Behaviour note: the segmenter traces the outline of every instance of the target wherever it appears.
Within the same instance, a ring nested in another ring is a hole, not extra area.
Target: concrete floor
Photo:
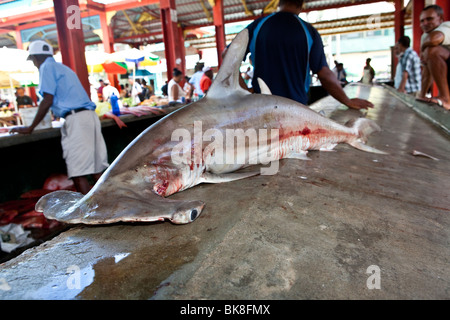
[[[441,130],[419,116],[385,88],[356,86],[347,88],[348,95],[368,98],[377,106],[366,115],[381,126],[383,131],[369,138],[370,145],[388,152],[386,156],[363,152],[346,145],[339,145],[334,152],[310,152],[311,161],[281,160],[279,174],[272,176],[260,176],[218,185],[201,185],[177,194],[172,198],[203,199],[207,204],[203,213],[193,224],[179,226],[168,223],[136,224],[120,224],[94,227],[76,226],[40,246],[28,250],[18,257],[0,265],[0,299],[327,299],[450,299],[450,148],[449,137]],[[359,111],[339,110],[330,115],[340,123],[359,115]],[[326,97],[318,106],[329,111],[339,106]],[[436,157],[439,161],[411,154],[414,149]],[[379,267],[379,272],[371,273],[371,266]]]

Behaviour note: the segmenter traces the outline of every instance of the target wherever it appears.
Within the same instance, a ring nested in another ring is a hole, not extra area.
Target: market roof
[[[100,33],[101,29],[99,13],[106,12],[114,35],[114,42],[131,44],[142,43],[154,43],[163,41],[159,4],[159,0],[131,0],[127,1],[115,0],[79,0],[80,8],[85,16],[82,20],[86,44],[101,43]],[[6,1],[0,2],[0,47],[16,47],[15,32],[20,31],[23,43],[43,38],[57,46],[57,33],[52,0],[22,0],[20,1]],[[178,23],[183,28],[186,41],[195,48],[215,47],[215,40],[213,34],[209,35],[198,28],[214,25],[211,5],[215,0],[176,0],[176,6]],[[223,0],[224,22],[229,23],[255,19],[263,14],[276,11],[278,0]],[[360,17],[317,22],[313,24],[322,35],[369,30],[370,26],[366,20],[370,18],[370,14]],[[305,0],[303,12],[379,2],[386,2],[379,0]],[[394,27],[394,12],[381,14],[381,21],[380,28]],[[226,41],[230,41],[233,36],[229,34]]]

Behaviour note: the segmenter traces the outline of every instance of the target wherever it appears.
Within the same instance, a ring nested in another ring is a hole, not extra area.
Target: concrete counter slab
[[[193,224],[179,226],[168,223],[134,224],[119,224],[93,227],[76,226],[40,246],[28,250],[18,257],[0,265],[0,299],[316,299],[450,299],[450,194],[450,139],[444,132],[421,117],[385,88],[379,87],[356,86],[347,88],[348,95],[366,97],[377,106],[366,114],[381,126],[382,132],[373,135],[369,140],[370,145],[390,153],[385,155],[362,152],[346,145],[338,145],[335,152],[310,152],[311,161],[281,160],[278,174],[271,176],[258,176],[238,181],[214,185],[200,185],[172,196],[179,199],[200,199],[206,202],[205,210]],[[335,110],[328,114],[340,124],[361,114],[357,110]],[[414,149],[436,157],[439,161],[412,155]]]

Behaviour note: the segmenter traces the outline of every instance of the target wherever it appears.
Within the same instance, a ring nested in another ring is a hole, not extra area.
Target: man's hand
[[[8,132],[11,134],[15,133],[26,134],[31,134],[33,132],[34,128],[32,127],[17,127],[12,129]]]
[[[364,109],[373,108],[374,106],[372,103],[366,100],[357,98],[352,98],[354,99],[350,99],[350,102],[346,104],[349,108],[360,110],[358,109]]]
[[[16,127],[9,131],[10,134],[14,133],[27,134],[31,134],[36,126],[42,121],[53,103],[53,95],[46,93],[44,93],[44,97],[40,104],[39,104],[37,112],[33,121],[31,125],[27,127]]]
[[[321,81],[322,85],[327,91],[327,92],[337,100],[345,105],[350,108],[359,110],[360,109],[374,108],[374,104],[366,100],[357,98],[351,99],[350,100],[342,88],[335,75],[328,67],[324,66],[317,74],[320,81]]]

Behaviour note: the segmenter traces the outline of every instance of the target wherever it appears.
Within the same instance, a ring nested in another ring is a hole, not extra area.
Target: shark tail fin
[[[353,119],[347,122],[345,126],[352,128],[356,135],[351,138],[347,143],[356,148],[363,151],[375,153],[380,154],[388,154],[385,152],[369,146],[365,144],[367,142],[368,136],[375,132],[381,131],[381,128],[372,120],[364,118],[356,118],[358,119]]]
[[[226,51],[222,64],[207,94],[207,97],[220,98],[230,94],[230,92],[239,91],[244,94],[249,94],[251,93],[241,88],[239,82],[240,73],[239,69],[244,57],[249,39],[248,30],[245,28],[236,36]]]

